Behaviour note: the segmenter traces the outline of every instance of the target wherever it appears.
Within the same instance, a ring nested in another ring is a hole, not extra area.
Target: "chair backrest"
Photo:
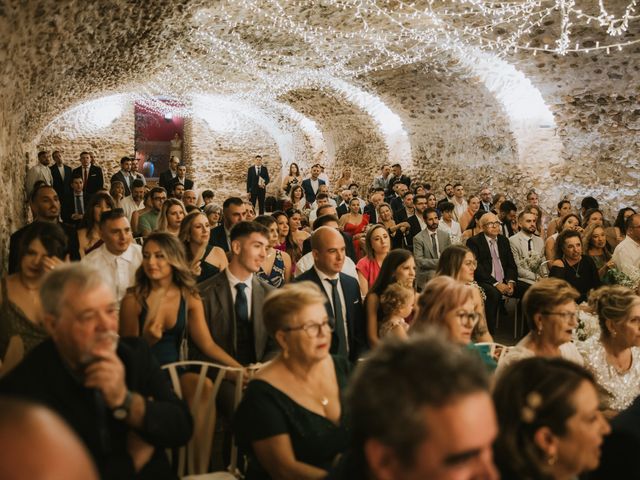
[[[241,399],[243,389],[244,369],[229,367],[211,363],[198,361],[183,361],[164,365],[162,368],[168,371],[174,391],[179,398],[183,398],[183,391],[180,379],[181,370],[187,369],[197,375],[197,382],[194,395],[189,406],[194,422],[194,431],[201,431],[206,441],[199,441],[194,435],[187,445],[179,449],[177,473],[180,478],[186,475],[194,475],[208,473],[210,467],[213,439],[217,415],[216,400],[222,382],[227,375],[235,377],[234,409],[238,405]],[[232,447],[229,471],[235,475],[237,468],[237,448],[234,441]],[[208,378],[213,384],[213,389],[204,388]],[[171,452],[168,453],[174,463]]]

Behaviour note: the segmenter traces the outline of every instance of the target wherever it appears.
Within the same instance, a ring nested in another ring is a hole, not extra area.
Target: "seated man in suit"
[[[527,284],[533,284],[540,276],[524,264],[525,260],[532,255],[537,255],[544,261],[544,240],[535,234],[536,228],[536,217],[533,213],[521,212],[518,217],[518,223],[520,228],[519,232],[509,238],[512,252],[517,265],[518,273],[518,280]]]
[[[178,166],[180,161],[176,156],[171,156],[169,162],[169,169],[161,173],[159,177],[158,186],[162,187],[168,192],[172,191],[172,184],[174,183],[174,179],[178,176]]]
[[[427,206],[427,197],[424,195],[416,195],[414,198],[414,214],[408,217],[406,221],[409,223],[410,227],[409,231],[406,236],[407,242],[410,250],[412,250],[413,242],[413,238],[421,232],[425,230],[427,226],[424,217]]]
[[[406,222],[411,215],[412,217],[415,213],[414,202],[414,195],[412,191],[408,191],[403,195],[402,202],[402,208],[394,211],[394,220],[398,223]]]
[[[506,237],[500,234],[500,222],[495,214],[490,213],[484,215],[479,222],[482,232],[468,239],[467,244],[476,257],[478,265],[474,275],[476,280],[486,293],[485,308],[487,323],[492,334],[494,333],[496,320],[498,314],[502,296],[512,296],[520,298],[527,286],[518,280],[518,270],[511,249],[509,241]]]
[[[416,267],[416,286],[419,292],[422,290],[426,282],[434,277],[440,255],[447,247],[451,245],[450,235],[439,228],[439,222],[438,213],[435,208],[426,208],[424,215],[427,228],[413,238],[413,250]]]
[[[345,189],[340,192],[340,197],[343,201],[337,207],[336,211],[338,218],[339,218],[349,212],[349,204],[352,197],[352,193],[350,189]]]
[[[226,252],[230,252],[231,241],[230,237],[232,227],[245,219],[246,213],[246,206],[243,200],[238,197],[229,197],[223,202],[222,220],[221,224],[211,230],[209,244],[220,247]]]
[[[390,197],[388,202],[390,205],[393,212],[400,210],[404,207],[403,200],[404,202],[404,196],[409,192],[409,188],[403,183],[398,182],[392,187],[395,192],[395,196]]]
[[[104,185],[104,176],[101,168],[91,163],[91,156],[89,152],[82,152],[80,155],[81,166],[74,169],[72,173],[73,176],[81,176],[83,180],[83,186],[87,201],[90,201],[92,196],[99,190],[103,189]]]
[[[117,172],[111,177],[110,182],[112,185],[116,180],[122,183],[124,187],[125,191],[124,197],[131,195],[131,185],[133,181],[133,178],[131,174],[131,165],[132,163],[131,158],[124,156],[126,157],[122,157],[120,161],[121,169]]]
[[[306,200],[310,205],[314,202],[317,194],[319,190],[319,186],[326,183],[325,181],[319,178],[321,171],[321,166],[318,164],[314,164],[311,169],[311,174],[310,178],[303,180],[301,185],[304,191]]]
[[[318,285],[327,297],[326,309],[329,315],[333,320],[334,331],[332,335],[331,353],[344,356],[354,363],[366,349],[365,320],[359,286],[357,280],[341,272],[345,261],[345,243],[343,238],[335,228],[324,226],[314,231],[311,240],[312,252],[315,266],[296,278],[295,281],[311,281]]]
[[[166,449],[177,448],[189,441],[193,428],[192,419],[187,406],[173,391],[165,373],[161,370],[143,338],[118,339],[118,304],[113,292],[94,268],[76,263],[56,268],[45,277],[40,292],[44,323],[52,337],[32,350],[16,368],[0,381],[0,393],[18,396],[43,404],[58,413],[81,439],[89,451],[103,480],[137,479],[178,480],[169,464]]]
[[[516,219],[517,211],[517,207],[512,201],[506,200],[501,204],[497,213],[499,219],[502,224],[500,233],[508,238],[514,235],[513,223]]]
[[[377,211],[378,207],[383,203],[384,199],[384,194],[382,189],[376,189],[370,194],[369,198],[369,202],[364,206],[363,213],[368,214],[369,216],[369,224],[375,224],[379,222]]]

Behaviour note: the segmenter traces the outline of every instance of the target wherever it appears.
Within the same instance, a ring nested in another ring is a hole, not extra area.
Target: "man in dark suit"
[[[414,200],[414,195],[412,191],[408,191],[403,195],[402,202],[402,207],[396,210],[392,209],[395,222],[398,223],[406,222],[410,216],[415,215]]]
[[[413,200],[414,208],[414,214],[408,217],[406,221],[410,224],[410,228],[406,236],[408,248],[413,251],[413,238],[427,228],[427,225],[424,217],[427,206],[427,199],[425,195],[416,195]]]
[[[254,161],[254,165],[248,168],[246,186],[246,190],[250,196],[250,200],[255,209],[257,202],[260,215],[264,214],[264,207],[266,187],[270,180],[268,171],[266,166],[262,165],[262,155],[256,155]]]
[[[169,181],[171,188],[169,191],[172,192],[174,191],[177,184],[180,184],[184,186],[184,190],[194,190],[194,181],[186,177],[187,167],[183,164],[179,164],[177,168],[177,175],[173,179]]]
[[[358,282],[353,278],[341,273],[345,258],[345,243],[343,237],[333,228],[323,226],[314,231],[311,239],[314,262],[314,267],[297,277],[295,281],[311,281],[318,285],[327,298],[326,309],[333,323],[334,330],[332,336],[331,353],[344,356],[355,363],[367,347],[366,336],[365,317],[362,305]]]
[[[312,226],[314,231],[327,223],[336,219],[337,224],[336,208],[331,205],[327,205],[318,208],[317,215],[318,215]],[[345,248],[346,254],[355,264],[358,260],[355,253],[352,236],[340,230],[337,231],[343,236],[345,243]],[[311,252],[311,236],[303,241],[302,254],[305,255]]]
[[[104,189],[104,179],[102,170],[100,167],[91,164],[91,158],[89,152],[82,152],[80,155],[81,166],[74,169],[73,172],[73,176],[79,175],[83,180],[83,188],[89,202],[91,198],[98,190]]]
[[[82,178],[79,175],[72,178],[71,187],[71,192],[61,199],[61,217],[63,222],[78,228],[84,216],[87,205],[86,196],[83,190]]]
[[[384,200],[384,192],[380,189],[374,191],[369,198],[369,202],[364,206],[363,213],[369,215],[369,224],[374,224],[378,223],[378,219],[377,210],[379,206]]]
[[[392,175],[389,181],[389,194],[391,194],[393,190],[393,186],[398,183],[403,183],[409,190],[411,186],[411,179],[407,176],[402,174],[402,167],[399,163],[395,163],[397,164],[392,165]]]
[[[491,191],[488,187],[484,187],[480,192],[479,196],[481,201],[480,208],[490,213],[493,209],[492,199],[492,195]]]
[[[111,186],[116,180],[122,183],[124,187],[125,192],[124,197],[131,195],[131,184],[134,179],[131,173],[131,166],[132,162],[129,157],[122,157],[120,161],[121,169],[112,176],[110,180]]]
[[[493,333],[502,296],[516,297],[520,298],[528,286],[522,282],[518,282],[518,272],[509,241],[506,237],[500,234],[500,223],[496,214],[490,213],[484,215],[479,222],[482,232],[468,239],[467,246],[474,254],[478,264],[475,273],[475,279],[485,292],[487,297],[485,302],[486,320],[491,332]]]
[[[499,212],[497,212],[498,218],[502,224],[500,231],[501,234],[508,238],[514,235],[516,232],[513,227],[513,223],[514,223],[517,217],[517,208],[515,204],[508,200],[506,200],[500,205]]]
[[[71,190],[72,174],[72,168],[69,166],[64,164],[62,158],[60,151],[53,151],[52,157],[54,161],[54,165],[50,166],[53,182],[52,186],[57,192],[59,199],[63,199],[70,194]]]
[[[172,186],[174,178],[178,176],[178,166],[180,162],[178,158],[174,156],[171,156],[169,162],[169,169],[163,172],[159,176],[158,185],[163,188],[168,192],[172,192]]]
[[[223,271],[198,285],[204,305],[206,321],[212,336],[221,348],[243,365],[267,361],[278,351],[275,343],[270,339],[263,322],[262,307],[265,297],[273,287],[259,280],[255,274],[264,260],[269,243],[269,231],[260,223],[243,221],[234,226],[231,232],[231,246],[229,266]]]
[[[225,200],[223,204],[222,223],[211,230],[209,244],[222,248],[225,252],[229,252],[231,244],[230,235],[232,227],[245,219],[246,213],[246,207],[243,200],[238,197],[230,197]]]
[[[345,189],[340,192],[340,197],[343,201],[336,207],[336,213],[339,218],[349,212],[349,203],[352,197],[352,193],[350,189]]]
[[[452,184],[451,183],[447,183],[444,188],[445,196],[443,199],[439,200],[437,206],[438,210],[441,210],[441,205],[447,202],[454,203],[452,202],[454,195],[454,189]]]
[[[303,180],[301,185],[304,191],[307,202],[311,205],[315,200],[316,195],[318,192],[319,186],[327,183],[323,180],[318,178],[321,172],[321,166],[318,164],[314,164],[311,169],[311,174],[310,178]]]
[[[33,215],[34,221],[45,221],[59,224],[64,231],[67,238],[67,254],[71,260],[80,260],[77,234],[74,227],[59,222],[60,211],[61,207],[58,196],[53,187],[41,183],[36,185],[30,197],[30,205]],[[30,224],[28,224],[15,232],[10,236],[8,271],[10,274],[16,272],[18,268],[18,255],[22,236]]]
[[[404,209],[404,198],[406,194],[411,193],[408,187],[403,183],[399,182],[393,186],[396,195],[389,199],[388,203],[390,204],[391,208],[394,213],[398,210]]]

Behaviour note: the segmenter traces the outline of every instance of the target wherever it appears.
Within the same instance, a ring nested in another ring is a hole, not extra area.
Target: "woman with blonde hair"
[[[288,284],[268,294],[263,307],[264,323],[267,330],[280,346],[281,352],[250,381],[235,415],[233,429],[239,444],[248,454],[248,466],[245,478],[251,480],[275,478],[316,479],[325,478],[337,459],[347,449],[348,439],[344,411],[341,402],[341,395],[347,384],[348,361],[340,356],[333,356],[329,354],[332,338],[332,325],[325,307],[326,298],[318,286],[310,282]]]
[[[561,357],[583,366],[583,360],[578,350],[572,341],[574,330],[577,326],[577,307],[576,302],[580,294],[566,281],[556,278],[544,278],[529,287],[522,300],[522,307],[526,316],[530,331],[516,346],[510,348],[500,359],[496,373],[500,375],[508,365],[523,359],[535,356],[548,357]]]
[[[210,234],[211,229],[207,217],[203,212],[197,211],[193,211],[182,220],[178,237],[185,247],[186,257],[192,272],[196,278],[197,284],[215,275],[226,268],[228,264],[226,254],[222,248],[215,246],[209,244]]]
[[[468,207],[466,211],[461,215],[459,220],[460,226],[462,231],[465,231],[469,225],[475,214],[480,208],[480,198],[476,195],[471,195],[467,201]]]
[[[180,233],[180,225],[186,214],[186,213],[183,203],[179,200],[175,198],[168,198],[163,204],[158,219],[156,231],[161,232],[167,232],[176,236]]]
[[[631,289],[616,285],[603,287],[591,293],[589,302],[599,319],[600,327],[600,337],[593,336],[579,346],[585,365],[593,374],[605,394],[603,401],[605,410],[612,414],[627,408],[640,393],[640,298]]]

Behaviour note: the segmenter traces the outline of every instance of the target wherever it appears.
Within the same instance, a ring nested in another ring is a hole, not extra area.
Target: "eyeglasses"
[[[492,227],[498,227],[502,225],[502,222],[498,221],[494,222],[488,222],[484,224],[485,226]]]
[[[562,317],[565,320],[577,320],[578,318],[578,313],[576,312],[557,312],[543,311],[542,314],[547,315],[553,315]]]
[[[330,322],[327,320],[321,323],[311,323],[307,324],[297,327],[286,327],[281,330],[288,332],[304,330],[307,335],[311,338],[314,338],[319,336],[322,329],[326,327],[329,332],[333,332],[334,328]]]
[[[463,326],[473,326],[478,322],[480,318],[480,314],[476,312],[459,311],[455,314],[458,319],[459,323]]]

